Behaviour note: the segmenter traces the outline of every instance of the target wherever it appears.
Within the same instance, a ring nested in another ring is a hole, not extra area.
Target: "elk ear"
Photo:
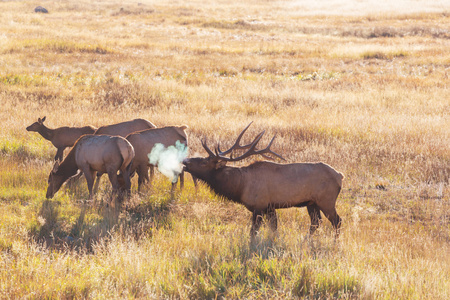
[[[216,162],[215,169],[219,169],[225,167],[227,163],[227,161],[220,160]]]
[[[41,121],[42,123],[46,120],[46,116],[44,116]]]

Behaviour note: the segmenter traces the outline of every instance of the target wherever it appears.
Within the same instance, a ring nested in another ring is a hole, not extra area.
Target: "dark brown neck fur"
[[[56,175],[61,176],[66,180],[76,174],[78,170],[78,167],[75,160],[75,154],[76,146],[74,146],[70,151],[63,161],[60,164],[57,171],[56,170]]]
[[[47,127],[43,124],[41,124],[38,130],[38,133],[44,138],[50,141],[53,139],[54,135],[54,129],[51,129]]]
[[[215,193],[235,202],[241,203],[242,185],[241,187],[242,174],[239,168],[229,167],[224,167],[217,170],[212,171],[209,178],[198,178],[207,183],[210,188],[214,190]]]

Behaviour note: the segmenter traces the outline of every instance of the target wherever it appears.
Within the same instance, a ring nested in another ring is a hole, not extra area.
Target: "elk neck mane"
[[[56,174],[61,175],[68,178],[76,174],[78,169],[75,158],[76,148],[76,144],[69,152],[62,162],[60,164],[56,173]]]
[[[228,199],[234,202],[241,203],[242,183],[242,178],[243,174],[240,168],[226,166],[226,167],[221,168],[214,171],[209,178],[198,178],[205,182],[215,193]]]

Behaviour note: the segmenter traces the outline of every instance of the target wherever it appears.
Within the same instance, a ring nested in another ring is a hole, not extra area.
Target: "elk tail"
[[[118,146],[123,160],[122,164],[122,168],[126,169],[128,172],[131,167],[132,162],[135,154],[134,149],[130,144],[123,141],[120,141]]]

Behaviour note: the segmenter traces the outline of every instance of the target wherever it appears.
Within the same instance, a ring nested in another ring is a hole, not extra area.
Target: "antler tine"
[[[245,129],[241,132],[236,140],[236,141],[232,147],[225,151],[221,151],[220,148],[220,143],[218,143],[217,150],[219,155],[221,156],[226,155],[232,152],[233,150],[238,149],[245,149],[249,148],[252,144],[252,143],[243,146],[239,145],[240,141],[242,137],[246,131],[250,126],[253,122],[253,121],[249,123]]]
[[[282,157],[282,156],[272,151],[270,148],[273,142],[276,137],[276,133],[266,148],[255,152],[258,154],[262,155],[264,158],[269,159],[273,159],[270,157],[263,154],[265,153],[269,153],[285,161],[287,160]]]
[[[216,156],[210,149],[206,144],[206,138],[202,139],[201,142],[203,147],[209,155],[210,156]]]
[[[250,145],[250,147],[247,152],[246,152],[242,155],[235,158],[230,157],[230,158],[220,155],[218,156],[221,160],[228,161],[238,161],[248,157],[252,155],[257,154],[258,151],[255,151],[256,146],[261,139],[265,132],[266,131],[264,131],[259,134],[258,134]]]

